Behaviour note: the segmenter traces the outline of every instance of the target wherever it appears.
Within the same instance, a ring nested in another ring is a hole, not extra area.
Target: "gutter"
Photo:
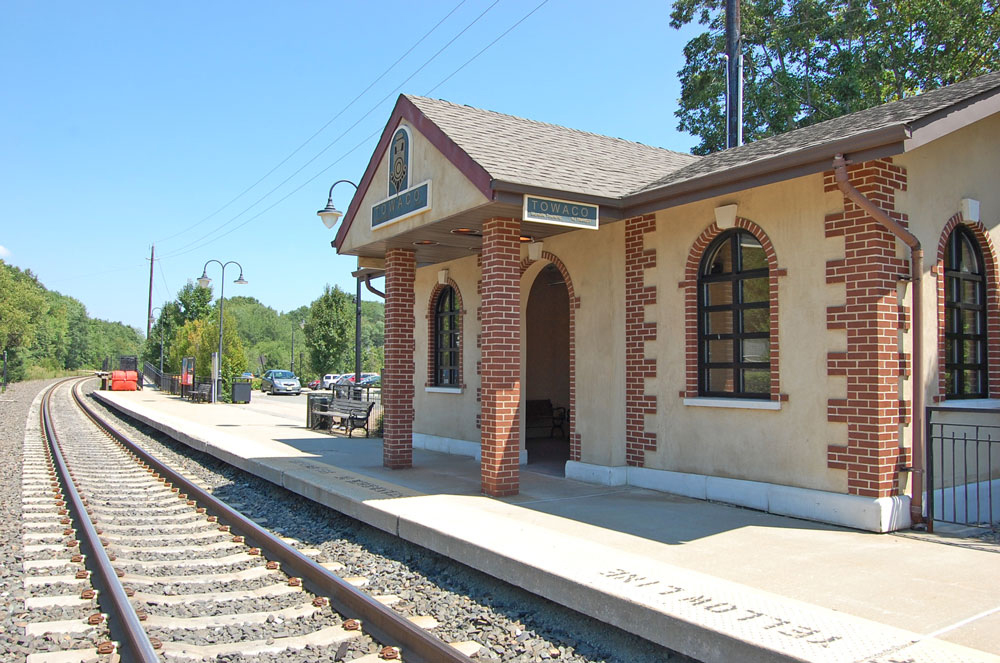
[[[890,217],[879,207],[850,184],[847,173],[847,162],[839,152],[832,161],[836,183],[845,196],[859,206],[872,218],[908,246],[910,250],[913,343],[912,341],[912,386],[911,445],[912,467],[901,467],[900,471],[912,471],[911,521],[915,523],[922,522],[924,423],[925,412],[924,405],[925,397],[923,355],[923,325],[922,282],[924,255],[920,242],[912,233]]]

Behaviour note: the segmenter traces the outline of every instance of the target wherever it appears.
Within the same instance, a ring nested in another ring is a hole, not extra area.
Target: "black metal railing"
[[[1000,409],[970,408],[944,406],[927,408],[926,422],[926,492],[927,514],[931,524],[939,522],[986,528],[996,527],[1000,521]]]
[[[164,374],[159,371],[158,368],[149,362],[144,362],[143,367],[143,377],[159,389],[163,390]]]

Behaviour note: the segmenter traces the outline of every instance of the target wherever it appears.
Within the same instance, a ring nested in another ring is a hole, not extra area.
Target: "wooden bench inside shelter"
[[[332,431],[335,425],[343,430],[350,437],[355,429],[364,429],[365,437],[369,437],[369,418],[375,402],[340,398],[335,398],[331,400],[321,400],[312,406],[312,427],[318,429],[324,428]]]
[[[542,400],[525,400],[525,436],[532,430],[546,430],[548,437],[556,437],[555,432],[558,428],[560,433],[559,437],[565,437],[564,424],[566,420],[566,409],[562,407],[554,407],[549,399]]]

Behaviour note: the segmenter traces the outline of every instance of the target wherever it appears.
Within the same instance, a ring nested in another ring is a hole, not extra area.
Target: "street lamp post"
[[[222,270],[220,285],[219,310],[219,325],[218,364],[218,374],[213,377],[212,402],[215,403],[219,401],[218,384],[222,369],[223,345],[223,317],[224,295],[225,270],[228,265],[234,264],[240,268],[240,273],[238,278],[233,282],[237,284],[247,284],[248,282],[243,277],[243,270],[242,265],[235,261],[230,261],[223,263],[218,260],[210,259],[204,264],[202,276],[198,278],[198,282],[201,287],[208,287],[212,281],[207,275],[207,268],[208,264],[213,263],[219,264]]]
[[[357,277],[356,300],[355,359],[355,379],[353,392],[360,398],[361,364],[361,279]],[[331,185],[326,208],[317,212],[326,227],[331,230],[336,224],[343,213],[334,206],[332,200],[332,194],[335,187],[341,183],[351,184],[357,190],[358,186],[349,180],[338,180]]]

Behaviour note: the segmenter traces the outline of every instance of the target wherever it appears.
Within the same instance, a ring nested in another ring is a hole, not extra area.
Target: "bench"
[[[566,409],[562,407],[554,407],[549,399],[542,400],[526,400],[525,405],[525,437],[529,430],[546,430],[548,437],[555,437],[556,428],[560,433],[560,437],[565,437],[564,424],[566,420]]]
[[[211,383],[204,383],[200,384],[189,392],[189,396],[192,402],[209,402],[211,399]]]
[[[340,398],[335,398],[331,401],[321,402],[314,406],[312,410],[313,428],[326,428],[332,431],[335,419],[337,419],[337,427],[341,427],[347,435],[351,436],[354,429],[365,429],[365,438],[369,437],[369,418],[374,405],[374,401],[364,401]]]

